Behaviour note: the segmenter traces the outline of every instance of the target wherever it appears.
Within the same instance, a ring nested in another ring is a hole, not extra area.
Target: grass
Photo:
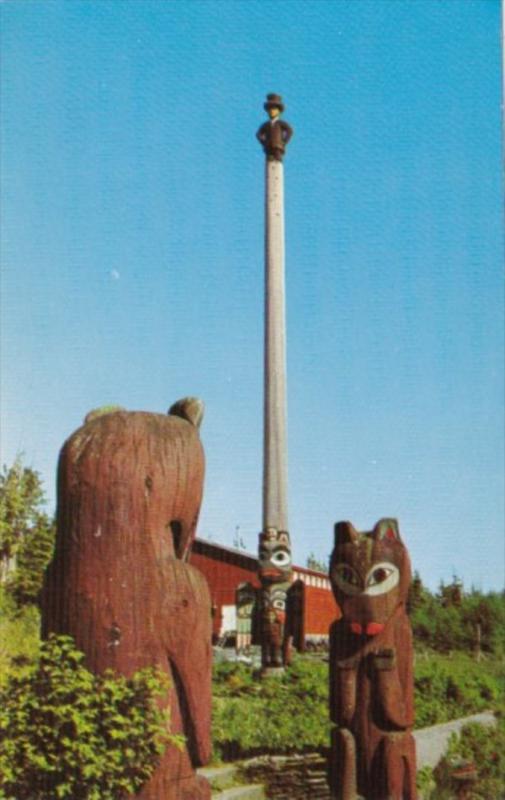
[[[7,672],[13,663],[23,660],[31,661],[37,658],[40,645],[40,615],[38,609],[34,606],[28,606],[18,610],[12,600],[0,586],[0,682],[5,679]]]
[[[251,669],[239,663],[225,663],[215,666],[213,685],[213,739],[215,758],[225,760],[250,757],[261,752],[273,754],[319,750],[327,746],[329,738],[328,695],[328,663],[311,657],[296,656],[292,667],[286,671],[284,677],[260,681],[256,679]],[[433,725],[489,709],[497,711],[505,708],[504,661],[491,658],[478,662],[466,653],[438,654],[425,651],[422,657],[417,657],[415,665],[415,700],[417,728]]]

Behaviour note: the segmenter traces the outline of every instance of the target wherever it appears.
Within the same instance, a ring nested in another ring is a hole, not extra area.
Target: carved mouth
[[[272,568],[268,569],[260,570],[260,573],[262,577],[282,577],[283,573],[279,570],[271,569]]]

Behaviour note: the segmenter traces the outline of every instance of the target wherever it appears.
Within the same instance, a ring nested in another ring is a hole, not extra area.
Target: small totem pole
[[[411,576],[409,556],[400,536],[396,519],[381,519],[371,532],[360,533],[347,521],[335,525],[335,543],[330,566],[330,579],[335,597],[343,616],[330,628],[330,716],[333,723],[330,771],[333,797],[338,800],[416,800],[416,766],[415,743],[411,730],[414,721],[413,702],[413,653],[411,627],[405,610]]]
[[[59,458],[58,483],[57,538],[54,558],[48,572],[43,597],[43,633],[68,633],[85,654],[88,667],[97,673],[109,668],[127,676],[144,667],[157,666],[169,677],[171,689],[168,699],[171,732],[185,736],[183,748],[168,747],[151,779],[137,796],[143,800],[210,800],[210,785],[194,771],[210,758],[211,654],[211,614],[209,593],[204,577],[187,562],[200,510],[204,472],[204,456],[197,429],[203,413],[203,403],[193,397],[176,403],[167,415],[119,411],[99,415],[92,413],[64,445]]]
[[[257,135],[266,155],[265,182],[265,325],[264,378],[264,459],[263,482],[263,530],[259,538],[259,577],[261,582],[262,658],[263,674],[281,674],[287,658],[286,605],[286,594],[291,581],[291,554],[287,520],[286,395],[284,236],[284,197],[283,158],[286,146],[292,135],[292,128],[280,117],[284,109],[281,96],[270,93],[264,105],[270,119],[259,128]]]
[[[236,643],[236,653],[243,654],[249,652],[252,641],[252,630],[253,618],[256,602],[256,588],[249,582],[239,584],[236,591],[237,636]]]
[[[280,674],[289,661],[289,644],[287,618],[288,591],[291,585],[292,570],[289,534],[286,532],[268,529],[260,535],[259,560],[259,576],[262,586],[260,591],[262,662],[262,671],[264,675]]]

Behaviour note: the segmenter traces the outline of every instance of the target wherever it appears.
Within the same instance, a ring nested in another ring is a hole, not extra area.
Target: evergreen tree
[[[20,605],[35,602],[41,589],[44,570],[49,562],[53,551],[55,531],[54,523],[44,511],[45,497],[39,473],[22,464],[22,460],[19,455],[9,469],[4,465],[0,478],[0,580]]]
[[[421,607],[426,601],[427,590],[424,587],[419,573],[416,569],[414,572],[409,590],[407,604],[407,610],[410,616],[416,609]]]
[[[311,552],[306,560],[306,564],[307,568],[319,572],[328,573],[329,565],[329,558],[326,562],[321,559],[319,559]]]

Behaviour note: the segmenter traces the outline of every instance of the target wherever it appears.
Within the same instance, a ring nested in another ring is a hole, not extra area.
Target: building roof
[[[237,560],[247,564],[250,569],[258,570],[258,557],[243,550],[222,545],[210,540],[197,537],[194,542],[194,548],[196,552],[205,552],[218,558],[221,553],[222,557],[226,554],[230,560]],[[301,566],[293,565],[293,570],[298,573],[328,579],[328,573]]]

